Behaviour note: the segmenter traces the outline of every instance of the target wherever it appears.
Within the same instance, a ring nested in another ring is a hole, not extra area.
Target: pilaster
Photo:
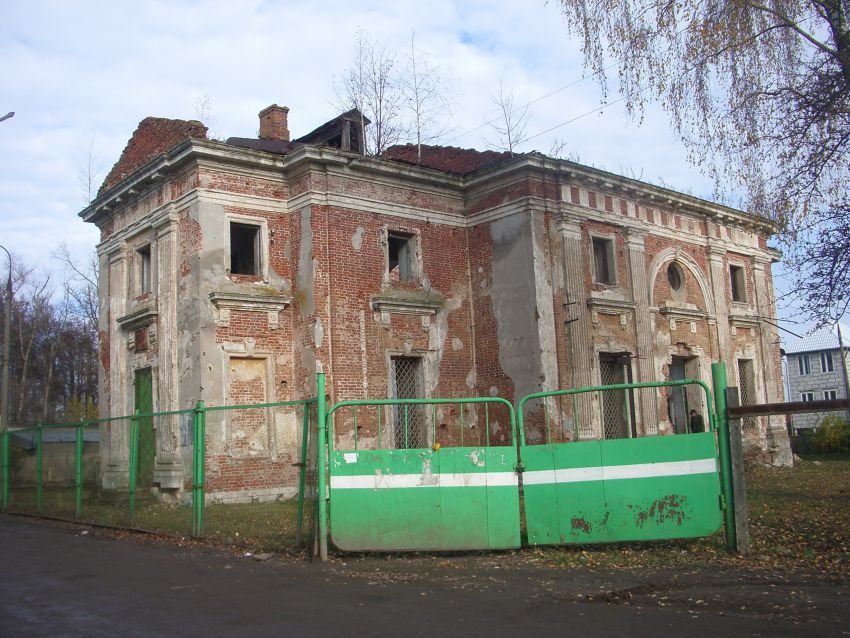
[[[642,382],[654,381],[654,360],[652,348],[653,327],[649,307],[649,291],[646,268],[645,237],[647,233],[634,229],[628,229],[625,243],[628,254],[633,300],[635,304],[635,324],[637,351],[638,375],[637,381]],[[655,390],[651,389],[638,390],[640,424],[644,434],[657,434],[657,416],[655,412]]]

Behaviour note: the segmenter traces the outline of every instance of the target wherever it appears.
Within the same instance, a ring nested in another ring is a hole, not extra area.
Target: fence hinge
[[[524,465],[520,462],[518,462],[515,466],[515,470],[517,473],[521,473],[525,471],[525,469]]]
[[[719,494],[719,502],[720,510],[721,512],[725,512],[726,508],[726,504],[725,499],[723,493]]]

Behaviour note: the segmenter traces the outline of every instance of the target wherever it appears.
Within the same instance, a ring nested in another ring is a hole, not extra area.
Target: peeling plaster
[[[429,332],[429,352],[425,359],[425,379],[428,387],[426,396],[430,396],[434,391],[439,381],[440,373],[440,366],[448,333],[448,320],[449,314],[461,308],[463,304],[463,299],[459,297],[451,297],[446,300],[442,309],[436,313],[436,319],[431,325]]]
[[[536,283],[533,236],[527,215],[516,214],[493,222],[489,227],[493,243],[492,258],[492,284],[488,292],[491,299],[496,323],[499,348],[499,360],[502,371],[513,381],[515,397],[520,397],[539,390],[542,371],[540,355],[541,349],[538,328],[539,312],[536,307]]]
[[[357,227],[355,232],[351,238],[351,243],[352,247],[356,252],[360,252],[361,248],[362,248],[363,236],[365,229],[362,227]]]
[[[454,351],[458,351],[463,349],[464,345],[461,339],[460,339],[456,337],[452,339],[452,348]]]
[[[315,313],[314,300],[314,284],[315,262],[313,258],[313,236],[311,222],[311,207],[304,207],[301,212],[301,231],[300,246],[298,270],[296,280],[302,316],[309,316]]]

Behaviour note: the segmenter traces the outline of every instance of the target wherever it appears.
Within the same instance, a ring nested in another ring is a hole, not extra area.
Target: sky
[[[688,164],[685,149],[671,132],[665,114],[650,107],[639,126],[618,103],[601,109],[601,91],[584,70],[577,39],[569,35],[555,1],[531,0],[328,1],[191,0],[29,1],[0,0],[0,116],[14,110],[15,116],[0,123],[0,243],[25,263],[58,277],[58,264],[50,256],[63,241],[77,260],[86,261],[98,241],[96,228],[77,217],[88,201],[86,175],[95,175],[96,191],[140,121],[148,116],[204,120],[214,138],[257,137],[258,112],[272,103],[290,106],[289,125],[294,139],[339,114],[338,85],[351,59],[358,28],[404,60],[414,29],[417,49],[439,67],[446,84],[447,107],[439,143],[485,150],[496,136],[487,122],[497,116],[491,97],[501,87],[519,104],[531,103],[526,133],[532,138],[517,150],[549,153],[555,144],[563,143],[563,157],[710,199],[713,188],[709,180]],[[780,278],[776,294],[785,292]]]

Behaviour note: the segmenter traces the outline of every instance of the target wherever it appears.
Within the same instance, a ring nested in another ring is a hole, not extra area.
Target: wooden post
[[[730,448],[732,465],[736,536],[738,553],[743,556],[748,556],[750,552],[748,530],[748,515],[745,474],[743,452],[742,429],[742,419],[738,417],[729,417]],[[739,389],[735,387],[727,387],[727,405],[729,409],[740,405]]]

